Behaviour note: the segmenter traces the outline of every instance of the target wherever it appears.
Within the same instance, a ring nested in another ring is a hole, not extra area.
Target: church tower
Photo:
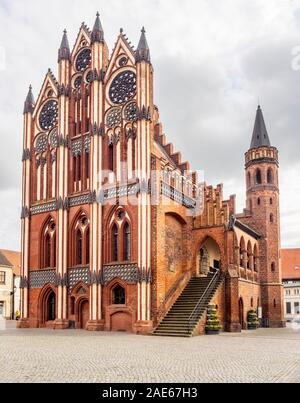
[[[263,236],[259,242],[260,265],[259,270],[262,287],[262,296],[263,320],[265,326],[278,327],[283,325],[282,287],[282,283],[280,261],[280,222],[279,199],[279,184],[278,173],[279,167],[278,152],[277,148],[272,146],[270,140],[266,127],[261,107],[258,106],[252,139],[250,148],[245,155],[246,164],[247,212],[249,217],[248,224]]]

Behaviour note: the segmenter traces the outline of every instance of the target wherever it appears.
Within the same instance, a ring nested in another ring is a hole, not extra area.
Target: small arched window
[[[262,182],[262,176],[261,171],[262,170],[258,169],[256,171],[256,182],[257,184],[261,184]]]
[[[269,170],[268,168],[267,175],[267,180],[268,184],[273,184],[273,172],[271,168]]]
[[[276,270],[276,266],[274,262],[272,262],[271,267],[271,271],[273,274]]]
[[[117,285],[113,290],[113,304],[116,305],[125,305],[126,303],[126,296],[125,289],[119,285]]]
[[[126,223],[123,230],[124,254],[124,261],[130,261],[131,257],[130,255],[131,241],[131,236],[130,225],[127,223]]]
[[[49,232],[46,236],[45,243],[45,261],[44,268],[50,268],[51,266],[51,238]]]
[[[89,228],[87,228],[86,233],[86,264],[89,264],[90,262],[90,232]]]
[[[259,197],[257,200],[257,203],[260,207],[261,203],[261,199]]]
[[[56,296],[54,292],[51,292],[48,298],[48,305],[47,320],[50,321],[54,321],[56,318]]]
[[[270,205],[273,205],[273,200],[274,199],[270,198]]]
[[[251,306],[253,309],[254,303],[253,297],[252,296],[251,301]]]
[[[248,181],[248,187],[252,186],[251,185],[251,175],[249,171],[248,173],[248,177],[247,175]]]
[[[118,228],[116,224],[112,227],[112,261],[116,262],[117,260],[118,262]]]
[[[54,229],[54,231],[52,236],[53,252],[53,267],[56,267],[56,233]],[[54,227],[55,228],[55,224]]]
[[[114,170],[114,148],[112,144],[110,146],[109,144],[108,151],[108,168],[112,173]]]
[[[76,235],[76,265],[82,265],[83,261],[82,251],[82,247],[83,241],[82,243],[83,238],[82,237],[82,233],[80,229],[78,229]]]
[[[274,221],[274,216],[271,212],[270,217],[270,222],[273,223]]]

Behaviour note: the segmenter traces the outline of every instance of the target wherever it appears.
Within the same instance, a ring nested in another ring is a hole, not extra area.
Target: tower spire
[[[96,19],[91,36],[92,43],[94,43],[98,42],[103,43],[104,41],[104,33],[101,22],[99,12],[97,12],[96,17]]]
[[[68,39],[67,35],[67,31],[66,28],[63,32],[63,36],[62,40],[58,54],[58,62],[62,61],[63,60],[70,60],[70,48]]]
[[[32,86],[30,85],[29,89],[24,105],[24,114],[28,113],[32,113],[34,109],[35,102],[34,97],[32,91]]]
[[[136,57],[136,62],[145,61],[149,63],[151,63],[149,46],[148,45],[145,33],[146,33],[144,26],[141,31],[141,35],[137,50],[136,49],[136,54],[135,59]]]
[[[251,144],[250,148],[252,149],[267,146],[265,147],[270,147],[271,145],[268,133],[266,127],[261,107],[259,104],[257,109],[255,123],[252,138]]]

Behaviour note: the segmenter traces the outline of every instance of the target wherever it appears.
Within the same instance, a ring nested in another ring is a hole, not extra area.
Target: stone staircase
[[[167,314],[154,331],[153,335],[157,336],[192,337],[196,327],[199,323],[216,292],[223,280],[223,277],[219,274],[212,275],[212,274],[207,277],[193,277],[188,284]]]

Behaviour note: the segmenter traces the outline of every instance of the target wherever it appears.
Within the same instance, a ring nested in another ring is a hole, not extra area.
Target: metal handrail
[[[210,289],[217,279],[219,277],[220,277],[221,272],[219,269],[214,275],[204,292],[200,298],[196,306],[193,311],[189,317],[188,322],[188,330],[191,331],[191,323],[194,317],[197,314],[201,303]]]

